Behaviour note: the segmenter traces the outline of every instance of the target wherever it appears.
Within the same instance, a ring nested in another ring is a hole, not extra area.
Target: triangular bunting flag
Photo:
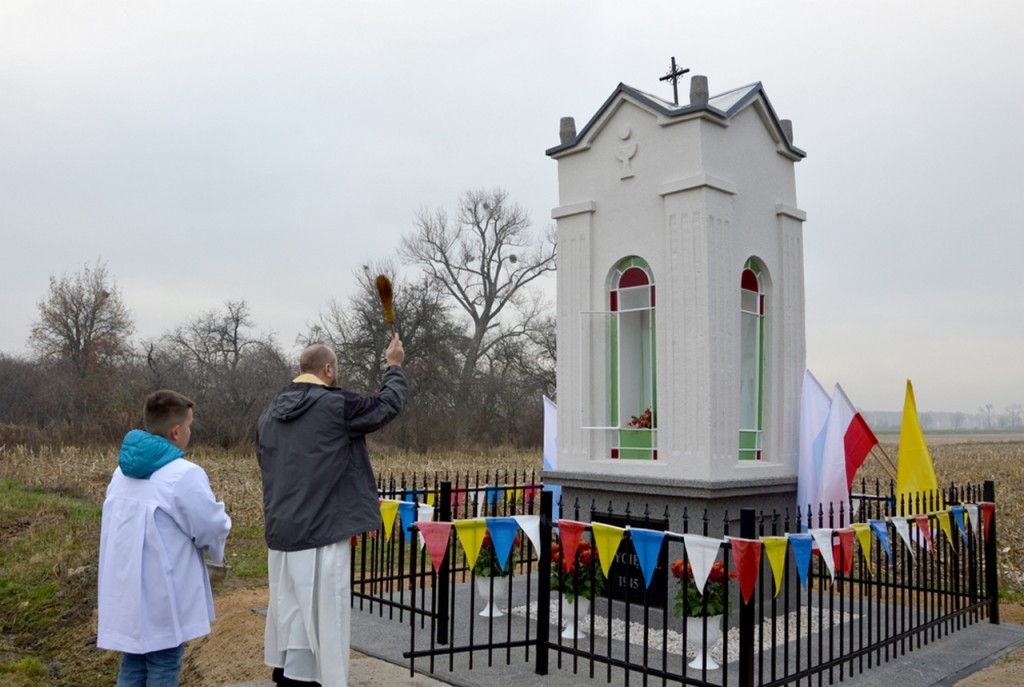
[[[694,582],[700,594],[704,595],[704,587],[722,543],[721,540],[694,534],[683,534],[684,543],[694,577]]]
[[[493,486],[487,488],[487,507],[490,509],[494,509],[498,504],[505,491],[505,488],[501,486]]]
[[[417,526],[424,541],[428,553],[431,559],[435,572],[438,572],[447,552],[452,523],[448,522],[418,522]]]
[[[793,553],[797,571],[802,586],[806,590],[807,586],[806,583],[810,565],[813,537],[809,534],[790,534],[788,537]]]
[[[867,523],[855,523],[851,526],[854,531],[869,571],[871,570],[871,526]]]
[[[524,502],[528,505],[538,500],[541,488],[541,485],[532,484],[526,486],[523,488]]]
[[[625,530],[626,529],[602,523],[594,522],[591,526],[602,571],[607,579],[609,575],[611,566]]]
[[[855,532],[852,528],[842,528],[837,531],[841,555],[840,559],[843,574],[848,576],[852,570],[854,546]]]
[[[639,560],[639,564],[645,580],[645,588],[649,587],[658,563],[660,553],[665,536],[664,532],[645,529],[631,528],[630,531],[633,547]]]
[[[979,531],[980,519],[979,506],[976,504],[966,504],[965,506],[968,516],[968,523],[972,528],[975,538],[980,537],[980,529]]]
[[[495,555],[500,569],[505,570],[519,527],[518,523],[512,517],[504,517],[500,518],[488,517],[486,520],[492,543],[494,547]]]
[[[918,529],[918,537],[923,537],[928,552],[933,552],[933,544],[929,519],[927,515],[919,515],[914,517],[914,521]]]
[[[411,543],[411,528],[416,521],[416,504],[411,501],[403,501],[399,503],[399,513],[402,530],[407,541]]]
[[[482,546],[487,527],[486,521],[482,519],[455,520],[454,525],[460,542],[466,555],[468,567],[471,571],[475,567],[478,556]]]
[[[517,515],[513,517],[525,534],[531,543],[535,551],[539,551],[540,547],[540,515]]]
[[[571,572],[575,566],[576,552],[583,533],[586,527],[585,523],[569,520],[558,520],[558,526],[561,549],[562,567],[565,572]]]
[[[887,524],[885,520],[868,520],[873,532],[878,539],[889,561],[892,561],[892,552],[889,537],[889,533]]]
[[[835,575],[835,565],[832,541],[833,535],[833,531],[828,528],[810,529],[809,531],[818,547],[822,561],[824,562],[830,574],[830,578],[834,581]]]
[[[457,516],[465,500],[466,492],[463,488],[454,488],[451,493],[453,518]]]
[[[912,543],[910,535],[908,522],[906,518],[902,517],[893,517],[892,521],[898,533],[913,557],[916,557],[915,548]]]
[[[741,592],[744,603],[749,603],[753,594],[759,574],[762,543],[758,540],[731,538],[731,545]]]
[[[396,500],[388,500],[382,499],[379,501],[386,542],[391,540],[394,523],[398,512],[400,502]]]
[[[936,513],[940,529],[945,535],[951,547],[953,546],[953,542],[950,518],[950,510],[941,510]]]
[[[966,509],[962,504],[957,506],[953,506],[950,510],[957,525],[959,531],[961,535],[964,546],[968,546],[968,536],[966,526]]]
[[[980,504],[982,511],[984,526],[984,535],[986,540],[990,537],[991,522],[995,508],[995,504],[991,502],[981,502]]]
[[[773,598],[778,596],[781,589],[788,546],[788,540],[784,537],[764,537],[762,540],[773,574],[774,584],[774,593]]]

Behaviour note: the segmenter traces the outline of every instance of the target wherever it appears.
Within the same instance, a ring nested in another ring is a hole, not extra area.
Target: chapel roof
[[[760,81],[708,97],[707,103],[677,105],[662,98],[621,83],[617,87],[586,124],[571,141],[550,148],[545,151],[547,155],[551,156],[574,147],[584,140],[588,133],[604,116],[607,111],[620,99],[627,99],[660,115],[670,119],[681,118],[690,118],[699,113],[724,121],[728,120],[755,102],[761,102],[772,126],[779,132],[784,132],[784,128],[769,100]],[[800,158],[806,157],[806,152],[795,146],[784,133],[780,140],[791,155]]]

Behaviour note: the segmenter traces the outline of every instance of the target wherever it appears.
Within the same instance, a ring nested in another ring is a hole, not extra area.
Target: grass
[[[0,684],[12,687],[107,686],[114,684],[119,654],[95,649],[96,560],[102,499],[116,460],[116,447],[40,449],[0,446]],[[995,479],[999,522],[1001,599],[1012,601],[1024,600],[1024,442],[987,436],[959,443],[954,436],[929,443],[940,485]],[[258,468],[252,452],[198,449],[189,456],[207,471],[215,494],[226,503],[234,523],[227,549],[227,561],[231,566],[227,587],[266,585],[266,553],[262,529],[262,492]],[[497,450],[425,454],[376,451],[373,460],[377,471],[411,474],[455,473],[541,469],[540,450],[531,453]],[[889,479],[871,458],[857,477]],[[896,459],[898,447],[887,442],[885,448]]]
[[[101,509],[99,504],[36,487],[26,487],[7,479],[0,481],[0,618],[0,670],[4,684],[13,686],[46,684],[56,686],[113,684],[116,677],[116,657],[94,648],[93,609],[95,604],[96,564]]]

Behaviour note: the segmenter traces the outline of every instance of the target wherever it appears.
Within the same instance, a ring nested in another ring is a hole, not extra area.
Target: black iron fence
[[[544,675],[553,667],[628,685],[632,678],[695,685],[809,685],[856,675],[980,621],[998,622],[994,485],[954,487],[904,503],[878,485],[862,489],[835,511],[799,514],[741,511],[738,529],[725,518],[723,539],[712,541],[707,517],[683,517],[683,532],[667,531],[668,514],[620,512],[562,503],[562,514],[573,519],[551,522],[551,496],[526,472],[380,483],[382,503],[398,503],[396,531],[364,534],[353,553],[354,605],[408,627],[410,668],[425,660],[431,672],[522,662]],[[512,548],[506,575],[478,576],[470,566],[462,530],[479,517],[516,520],[524,534]],[[725,580],[721,593],[723,612],[715,616],[707,589],[696,601],[685,593],[688,569],[703,569],[709,558],[698,545],[713,551]],[[592,600],[552,591],[553,565],[572,548],[572,560],[595,587],[606,582]],[[572,528],[598,550],[593,565],[566,539]],[[603,554],[612,564],[607,580],[598,561]],[[552,541],[562,544],[552,563]]]

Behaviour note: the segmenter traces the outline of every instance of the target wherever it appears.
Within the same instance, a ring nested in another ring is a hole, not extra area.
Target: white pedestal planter
[[[698,669],[703,669],[706,661],[707,670],[717,670],[720,666],[712,659],[710,650],[712,646],[721,636],[721,615],[706,617],[706,626],[704,617],[686,617],[687,641],[696,648],[696,657],[687,665],[691,668]]]

